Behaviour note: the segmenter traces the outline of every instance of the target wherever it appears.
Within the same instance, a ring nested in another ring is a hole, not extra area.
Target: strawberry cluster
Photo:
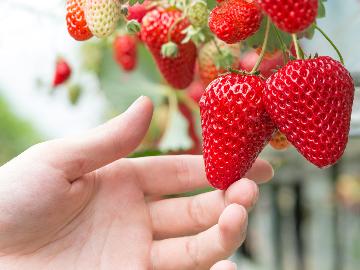
[[[321,168],[334,164],[342,155],[347,144],[354,93],[354,83],[349,73],[341,63],[327,56],[306,57],[298,43],[298,37],[311,37],[317,27],[315,20],[323,14],[323,0],[217,0],[213,9],[209,9],[209,1],[198,0],[190,1],[67,0],[67,22],[69,34],[77,40],[86,40],[93,36],[101,38],[110,36],[119,25],[126,26],[128,33],[115,34],[113,43],[114,59],[125,72],[135,70],[137,61],[137,45],[141,41],[152,55],[164,81],[174,89],[188,89],[185,93],[197,102],[203,92],[199,103],[202,127],[204,160],[208,179],[213,186],[224,190],[232,183],[243,177],[267,143],[279,150],[286,149],[291,144],[309,161]],[[200,141],[196,136],[194,119],[185,99],[179,100],[180,111],[189,122],[188,132],[198,148]],[[122,14],[124,23],[118,23]],[[176,99],[182,92],[176,92]]]

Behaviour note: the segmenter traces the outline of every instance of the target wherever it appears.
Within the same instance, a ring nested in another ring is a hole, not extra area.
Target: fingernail
[[[237,264],[233,262],[231,262],[234,270],[238,269],[237,268]]]

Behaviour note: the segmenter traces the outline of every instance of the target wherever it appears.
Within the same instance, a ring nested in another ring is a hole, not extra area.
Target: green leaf
[[[162,95],[159,93],[159,89],[164,86],[161,84],[162,78],[153,60],[151,55],[143,45],[139,45],[138,50],[138,64],[136,70],[130,73],[124,72],[114,61],[111,47],[105,49],[104,51],[99,73],[99,80],[101,88],[104,92],[109,102],[113,107],[115,112],[119,113],[124,111],[134,101],[140,96],[143,95],[149,96],[155,104],[159,104]]]
[[[315,33],[315,24],[312,24],[305,32],[304,34],[305,38],[309,39],[310,40],[312,39]]]
[[[169,121],[170,121],[170,125],[168,127],[159,144],[160,150],[164,152],[173,151],[185,150],[190,149],[193,145],[193,140],[189,137],[188,132],[188,122],[178,109],[177,109],[172,112],[171,113]]]
[[[326,15],[326,10],[324,4],[325,0],[319,0],[318,12],[317,17],[318,18],[324,18]]]
[[[290,45],[292,40],[291,35],[280,30],[274,25],[272,24],[270,28],[269,38],[268,42],[267,51],[272,52],[276,50],[281,50],[281,43],[278,38],[275,29],[277,29],[280,37],[283,41],[286,46]],[[266,24],[266,20],[263,20],[263,21],[260,28],[258,32],[257,32],[246,40],[246,44],[250,47],[257,48],[262,46],[265,34]]]

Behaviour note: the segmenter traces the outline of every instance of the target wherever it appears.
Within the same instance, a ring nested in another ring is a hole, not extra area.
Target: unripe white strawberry
[[[88,26],[93,35],[99,38],[103,38],[109,36],[114,32],[121,15],[120,4],[120,0],[86,0],[85,11],[85,15]]]

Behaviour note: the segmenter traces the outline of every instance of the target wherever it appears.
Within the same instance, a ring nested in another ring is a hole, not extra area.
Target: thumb
[[[64,172],[67,177],[71,182],[83,175],[106,165],[118,159],[127,155],[137,147],[147,132],[152,116],[153,106],[151,100],[146,97],[139,97],[124,113],[104,124],[90,131],[84,135],[66,139],[61,139],[50,141],[41,145],[38,149],[38,154],[53,167]]]

